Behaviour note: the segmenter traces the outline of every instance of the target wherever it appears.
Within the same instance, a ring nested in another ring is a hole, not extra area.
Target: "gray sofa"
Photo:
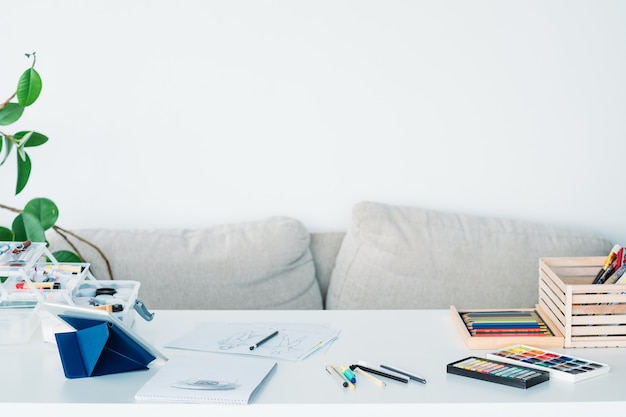
[[[298,219],[279,217],[202,229],[118,230],[96,229],[75,230],[76,234],[98,246],[109,260],[113,279],[140,281],[139,297],[151,309],[392,309],[447,308],[451,305],[463,308],[518,308],[535,306],[538,298],[538,261],[539,257],[607,255],[612,246],[611,242],[598,235],[517,220],[474,216],[371,202],[361,202],[354,205],[351,224],[344,231],[310,233]],[[72,239],[97,279],[111,279],[104,259],[92,247]],[[68,249],[68,245],[54,232],[48,235],[51,250]]]

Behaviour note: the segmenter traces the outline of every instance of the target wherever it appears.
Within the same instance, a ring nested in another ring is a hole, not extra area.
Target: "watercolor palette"
[[[515,365],[520,365],[535,369],[547,370],[555,378],[575,382],[583,380],[610,372],[610,366],[605,364],[555,352],[548,351],[540,348],[523,345],[515,345],[486,355],[486,357],[492,359]]]
[[[549,380],[550,376],[549,372],[542,370],[538,370],[523,366],[509,364],[496,360],[480,358],[475,356],[471,356],[464,359],[451,363],[447,365],[447,373],[453,374],[496,383],[526,389],[545,381]]]

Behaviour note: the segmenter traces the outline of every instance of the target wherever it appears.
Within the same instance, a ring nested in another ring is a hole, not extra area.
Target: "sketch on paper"
[[[197,325],[195,329],[171,342],[165,347],[214,352],[244,354],[270,357],[281,359],[299,360],[303,359],[322,347],[328,345],[338,337],[340,332],[324,325],[316,324],[254,323],[221,323],[205,322]],[[249,347],[277,329],[278,335],[252,351]]]

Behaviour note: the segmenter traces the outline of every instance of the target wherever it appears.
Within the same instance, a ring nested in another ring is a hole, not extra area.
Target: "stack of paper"
[[[207,322],[198,324],[194,330],[168,343],[165,347],[212,352],[243,354],[261,356],[278,359],[295,360],[300,360],[304,359],[323,347],[327,346],[338,337],[339,331],[322,324],[292,323],[230,323]],[[252,345],[277,331],[277,334],[256,348],[250,349]]]
[[[247,404],[277,364],[273,360],[255,358],[202,356],[204,357],[175,357],[170,359],[157,372],[135,395],[135,400],[156,402],[219,403]]]

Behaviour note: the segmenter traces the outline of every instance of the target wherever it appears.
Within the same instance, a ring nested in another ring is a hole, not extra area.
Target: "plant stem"
[[[52,227],[76,252],[81,258],[83,258],[76,247],[69,239],[66,235],[67,234],[88,245],[95,249],[104,261],[106,265],[110,280],[114,280],[110,263],[108,259],[104,253],[99,247],[76,234],[70,231],[55,225]]]
[[[0,208],[4,209],[17,213],[21,213],[21,210],[8,206],[5,205],[0,203]]]
[[[7,100],[0,104],[0,110],[4,109],[9,102],[14,98],[16,97],[17,93],[17,91],[10,96]]]

